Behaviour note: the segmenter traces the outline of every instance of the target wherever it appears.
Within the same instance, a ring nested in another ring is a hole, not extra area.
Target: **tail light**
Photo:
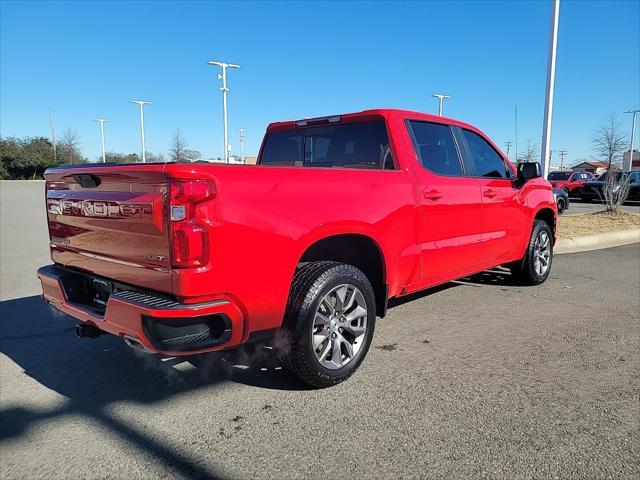
[[[202,218],[198,214],[198,208],[204,202],[211,199],[215,196],[215,185],[211,182],[200,180],[172,180],[169,184],[171,239],[172,266],[176,268],[190,268],[203,266],[207,263],[209,254],[209,245],[207,227]]]

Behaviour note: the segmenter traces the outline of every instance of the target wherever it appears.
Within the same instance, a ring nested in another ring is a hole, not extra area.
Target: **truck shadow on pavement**
[[[245,360],[250,368],[239,370],[231,365],[221,365],[219,360],[213,357],[200,358],[196,369],[188,363],[140,353],[128,347],[117,337],[105,335],[93,340],[77,338],[74,333],[74,320],[47,307],[38,295],[0,303],[0,351],[39,384],[65,397],[66,401],[57,407],[49,409],[34,409],[20,405],[5,407],[7,395],[0,416],[0,443],[22,436],[40,423],[66,416],[78,416],[90,419],[124,440],[154,456],[177,476],[207,479],[220,478],[221,474],[210,470],[162,441],[111,414],[108,407],[115,402],[132,402],[145,405],[152,405],[168,398],[198,389],[209,388],[223,382],[236,382],[258,387],[285,390],[298,390],[308,388],[266,360],[266,355],[246,355]],[[3,369],[13,368],[5,363]]]
[[[307,388],[274,363],[274,353],[248,349],[233,358],[242,360],[242,370],[230,360],[224,361],[214,355],[199,357],[192,362],[194,366],[180,360],[140,353],[128,347],[117,337],[105,335],[93,340],[77,338],[74,334],[74,320],[51,309],[37,295],[8,301],[0,302],[0,351],[38,383],[66,398],[60,406],[48,409],[35,409],[13,404],[0,410],[0,443],[20,437],[41,423],[67,416],[79,416],[92,420],[127,442],[153,456],[177,476],[204,479],[223,478],[223,473],[213,471],[205,465],[110,413],[110,404],[118,402],[133,402],[145,405],[152,405],[165,399],[199,389],[209,388],[223,382],[236,382],[255,387],[285,390],[303,390]],[[509,285],[511,280],[505,270],[486,272],[398,299],[390,301],[390,308],[460,285],[496,284]]]

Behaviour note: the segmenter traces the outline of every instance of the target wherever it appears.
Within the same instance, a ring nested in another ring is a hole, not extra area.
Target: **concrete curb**
[[[554,254],[561,254],[576,253],[600,249],[616,247],[640,242],[640,229],[636,229],[622,230],[590,235],[578,236],[570,238],[562,238],[558,239],[554,247]]]

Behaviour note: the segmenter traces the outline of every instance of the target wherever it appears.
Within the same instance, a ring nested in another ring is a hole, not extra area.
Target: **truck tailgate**
[[[46,202],[52,260],[59,264],[80,269],[122,282],[168,293],[172,291],[170,264],[169,230],[164,205],[167,194],[167,181],[162,164],[137,165],[97,166],[49,170],[46,174]]]

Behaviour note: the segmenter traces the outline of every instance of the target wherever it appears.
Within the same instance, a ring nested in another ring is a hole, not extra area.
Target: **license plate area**
[[[112,292],[113,294],[113,284],[107,280],[92,278],[91,281],[91,302],[94,307],[102,310],[103,313],[106,308],[107,302]]]
[[[113,283],[107,280],[93,277],[79,273],[67,272],[60,279],[67,302],[97,317],[103,317],[109,297],[114,292],[114,287]]]

